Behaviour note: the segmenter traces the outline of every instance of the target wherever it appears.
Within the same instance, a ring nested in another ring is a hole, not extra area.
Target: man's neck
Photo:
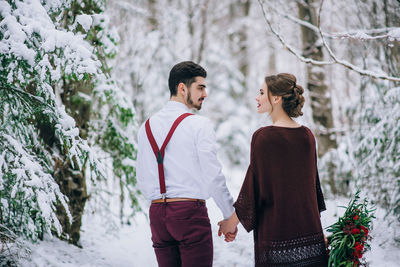
[[[185,102],[183,98],[176,96],[171,96],[170,101],[173,101],[178,102],[184,104],[187,108],[191,109],[192,108],[188,106],[186,102]]]

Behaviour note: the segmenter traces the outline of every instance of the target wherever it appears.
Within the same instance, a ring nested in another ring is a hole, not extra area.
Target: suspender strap
[[[151,146],[156,158],[158,165],[159,178],[160,188],[160,192],[162,195],[164,199],[165,197],[166,190],[165,181],[165,177],[164,173],[163,162],[165,151],[165,149],[173,134],[180,122],[187,117],[194,114],[189,113],[185,113],[181,115],[176,119],[167,135],[166,139],[164,140],[163,144],[160,150],[158,147],[151,130],[150,126],[149,119],[146,121],[145,126],[146,133]]]

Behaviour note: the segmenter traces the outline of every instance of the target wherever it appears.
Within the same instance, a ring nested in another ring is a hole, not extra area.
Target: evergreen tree
[[[90,195],[95,199],[103,189],[107,179],[119,181],[121,201],[128,194],[134,211],[137,207],[134,161],[136,156],[134,137],[136,127],[133,106],[111,77],[107,61],[115,55],[117,37],[107,29],[107,17],[103,14],[105,1],[55,1],[43,0],[21,1],[10,0],[0,2],[0,87],[0,223],[17,234],[35,240],[52,231],[78,245],[81,220],[86,200]],[[86,187],[87,183],[92,186],[88,193]]]
[[[357,141],[358,145],[354,147],[354,156],[356,167],[354,175],[359,178],[356,182],[357,185],[365,189],[366,193],[373,202],[378,204],[397,217],[400,222],[400,122],[400,88],[396,87],[387,91],[382,99],[372,99],[366,102],[366,106],[362,108],[364,116],[361,116],[360,120],[364,126],[370,130],[367,132],[356,132],[352,137]]]

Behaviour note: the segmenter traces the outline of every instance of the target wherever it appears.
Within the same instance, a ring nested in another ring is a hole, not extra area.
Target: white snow
[[[387,34],[391,37],[389,37],[391,41],[394,41],[396,38],[398,42],[400,39],[400,28],[396,28],[392,30]]]
[[[91,16],[86,14],[81,14],[83,15],[79,15],[76,17],[76,21],[83,27],[85,31],[88,31],[90,28],[92,24],[93,20]]]
[[[248,53],[249,73],[247,87],[243,86],[244,77],[237,67],[236,58],[232,58],[230,43],[212,38],[221,37],[221,23],[207,23],[207,43],[202,62],[210,74],[210,91],[213,95],[202,110],[221,122],[216,127],[218,139],[222,140],[232,138],[232,142],[220,147],[228,154],[247,159],[250,132],[255,129],[257,122],[245,107],[249,95],[253,98],[265,71],[271,72],[282,71],[304,74],[304,66],[283,51],[276,38],[264,34],[266,24],[255,17],[254,20],[239,20],[226,28],[226,34],[233,34],[240,31],[241,25],[247,25],[249,34]],[[117,2],[131,13],[127,16],[114,16],[120,20],[115,25],[123,34],[115,65],[121,79],[117,79],[139,104],[135,115],[139,121],[162,105],[168,93],[165,89],[168,69],[175,62],[195,55],[197,32],[192,36],[187,33],[188,17],[174,3],[158,16],[159,29],[148,32],[147,16],[151,14],[145,10],[130,4]],[[95,91],[101,97],[111,93],[109,89],[116,86],[99,73],[100,62],[95,58],[93,47],[85,39],[85,34],[71,32],[77,24],[68,29],[61,29],[49,18],[47,10],[71,4],[69,0],[28,1],[18,1],[18,9],[14,12],[6,1],[0,1],[0,12],[3,19],[0,23],[0,27],[6,29],[0,48],[0,53],[22,58],[43,76],[38,77],[44,80],[46,72],[50,72],[54,83],[64,75],[76,73],[81,79],[84,73],[94,74],[100,80]],[[82,227],[81,249],[49,236],[42,242],[32,245],[31,259],[26,259],[21,266],[157,266],[151,243],[149,223],[146,216],[147,208],[143,207],[145,213],[137,214],[134,225],[122,227],[118,233],[104,227],[104,220],[99,213],[92,214],[87,208]],[[27,153],[24,146],[13,139],[6,139],[17,153],[14,160],[21,167],[12,170],[18,177],[18,181],[26,186],[20,190],[28,196],[32,194],[31,186],[42,183],[47,193],[39,191],[38,204],[49,225],[51,220],[59,231],[60,226],[53,213],[51,201],[58,197],[63,205],[67,205],[58,188],[44,168],[31,164],[37,163],[31,154]],[[240,226],[237,241],[228,244],[217,236],[217,222],[223,217],[213,201],[207,201],[214,234],[214,266],[253,266],[253,237]],[[385,213],[379,209],[373,232],[372,249],[366,256],[372,266],[397,266],[400,261],[400,249],[394,245],[394,236],[399,240],[400,227],[393,218],[385,217]],[[334,116],[345,114],[346,107],[352,106],[358,96],[359,77],[353,83],[351,77],[342,80],[343,72],[327,76],[336,82],[329,85],[335,87],[332,96],[340,100],[340,108],[334,106]],[[76,142],[79,132],[72,117],[61,108],[56,110],[57,116],[61,118],[57,125],[56,135],[65,135],[65,142],[73,142],[68,155],[70,158],[90,149],[86,142]],[[374,61],[375,54],[365,58],[375,64],[368,64],[368,71],[355,67],[361,64],[360,59],[353,61],[337,60],[343,65],[354,68],[359,72],[374,76],[385,76],[386,65]],[[327,201],[328,211],[321,214],[324,228],[334,222],[343,210],[335,206],[348,204],[346,199],[331,199]],[[77,15],[77,23],[87,30],[94,25],[106,26],[111,22],[106,14]],[[237,196],[246,169],[226,172],[233,197]],[[285,35],[279,36],[286,47],[292,50],[304,61],[294,40],[301,40],[294,27]],[[229,15],[228,2],[220,1],[209,1],[216,9],[208,15],[212,18],[223,18]],[[116,90],[111,97],[120,108],[131,108],[131,101],[122,91]],[[348,31],[349,38],[365,39],[378,38],[371,31]],[[9,64],[8,82],[13,83],[16,74],[21,82],[21,70],[14,61]],[[400,40],[400,28],[387,28],[383,36],[391,41]],[[392,121],[387,119],[369,130],[372,137],[386,132],[385,123]],[[350,59],[346,47],[334,47],[339,58]],[[30,35],[34,32],[40,35],[41,45],[36,51],[28,47],[38,41]],[[52,99],[57,98],[49,84],[43,84],[46,93],[41,102],[47,96]],[[343,93],[347,86],[353,88],[351,101],[343,101]],[[109,173],[108,178],[113,176],[110,163],[103,161],[98,167]],[[112,53],[116,48],[107,38],[103,38],[107,53]],[[396,169],[400,163],[388,160],[381,169]],[[382,175],[385,188],[392,188],[392,176]],[[346,160],[346,148],[342,144],[335,155]],[[397,90],[388,91],[385,99],[395,102]],[[237,94],[249,91],[239,99],[227,97],[231,90]],[[125,131],[116,125],[122,136],[132,138],[133,131]],[[38,51],[45,54],[39,62],[34,62]],[[26,225],[33,231],[35,225],[30,217]],[[343,161],[343,169],[352,169],[352,164]],[[135,165],[131,159],[125,158],[122,164]],[[64,55],[60,57],[56,56],[55,50],[62,50]],[[365,165],[372,169],[374,161],[368,161]],[[53,55],[54,69],[50,64],[49,55]],[[271,68],[267,65],[269,60],[276,61]],[[96,177],[89,165],[86,171]],[[364,93],[370,98],[375,98],[376,94]],[[12,196],[18,193],[19,188],[15,186]],[[371,143],[371,139],[364,136],[365,143]],[[2,200],[1,204],[7,209],[8,203]],[[18,109],[11,108],[11,112],[17,115]],[[276,60],[270,56],[277,53]],[[338,22],[333,27],[341,27]],[[391,111],[388,115],[399,113]],[[89,157],[90,162],[97,160]],[[382,191],[382,187],[374,186]],[[291,45],[285,44],[286,39]]]
[[[65,267],[80,266],[87,267],[102,266],[109,267],[113,266],[128,267],[157,266],[156,260],[151,241],[151,233],[147,213],[147,208],[144,208],[144,213],[138,213],[132,226],[123,226],[118,232],[105,228],[104,219],[100,219],[96,214],[84,214],[81,238],[82,249],[59,240],[54,237],[48,237],[43,241],[30,247],[32,254],[31,258],[22,260],[21,266],[26,267],[42,266],[51,267]],[[227,267],[234,266],[247,267],[254,266],[253,241],[253,234],[245,231],[243,227],[239,224],[239,231],[236,241],[227,244],[222,237],[218,237],[217,233],[218,229],[217,222],[222,219],[222,215],[213,200],[208,200],[207,204],[213,233],[214,249],[214,267]],[[393,225],[389,227],[386,223],[384,211],[379,208],[376,213],[377,219],[374,220],[374,228],[372,232],[372,251],[365,254],[367,260],[373,267],[396,267],[400,261],[400,248],[393,245],[393,236],[400,233],[400,225]],[[324,228],[335,222],[339,216],[343,214],[344,209],[337,206],[348,205],[348,199],[327,199],[327,211],[323,212],[321,219]],[[235,198],[238,193],[246,170],[230,170],[224,172],[228,178],[227,184]]]
[[[361,31],[357,31],[353,36],[353,38],[363,40],[369,39],[371,36],[367,34],[366,33]]]

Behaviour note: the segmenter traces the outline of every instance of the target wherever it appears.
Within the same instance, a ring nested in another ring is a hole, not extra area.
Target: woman
[[[259,95],[256,99],[258,103],[258,113],[268,113],[273,122],[272,126],[262,127],[255,132],[252,137],[250,163],[246,176],[237,200],[234,205],[235,212],[230,219],[220,222],[220,232],[224,232],[226,241],[231,241],[235,238],[237,225],[240,221],[248,232],[252,230],[254,234],[255,266],[327,266],[327,258],[324,236],[320,220],[320,212],[326,209],[318,177],[315,139],[312,133],[307,127],[299,125],[292,119],[303,114],[301,110],[304,103],[303,88],[296,84],[296,77],[290,74],[283,73],[266,77]]]

